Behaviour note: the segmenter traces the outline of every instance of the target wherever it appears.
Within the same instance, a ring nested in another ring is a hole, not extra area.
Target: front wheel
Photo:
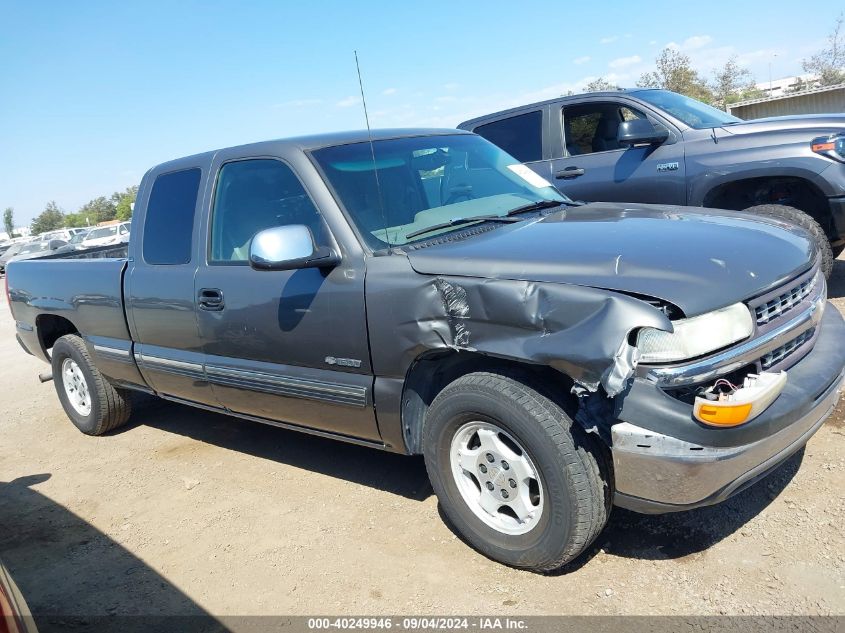
[[[825,278],[829,278],[833,269],[834,255],[827,236],[820,224],[805,212],[790,206],[775,204],[763,204],[750,207],[744,210],[745,212],[776,219],[801,227],[810,234],[820,256],[820,268]]]
[[[103,377],[92,361],[80,336],[76,335],[65,335],[57,340],[52,349],[52,369],[56,391],[66,413],[75,426],[84,433],[90,435],[101,435],[121,426],[127,422],[131,413],[131,400],[127,391],[116,388]]]
[[[455,380],[436,397],[427,414],[423,436],[425,461],[431,483],[448,519],[468,543],[487,556],[505,564],[535,571],[552,571],[575,559],[590,545],[606,524],[610,509],[611,489],[599,446],[554,403],[526,385],[511,378],[493,373],[472,373]]]

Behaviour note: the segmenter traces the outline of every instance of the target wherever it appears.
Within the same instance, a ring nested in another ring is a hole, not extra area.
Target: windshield
[[[37,242],[28,244],[19,250],[17,254],[28,254],[39,251],[44,250],[41,242]]]
[[[666,90],[646,90],[633,92],[637,97],[671,114],[676,118],[693,128],[698,129],[717,127],[741,123],[742,120],[723,111],[691,98]]]
[[[19,253],[25,244],[21,243],[17,243],[12,245],[8,248],[4,254],[5,257],[10,257],[15,255]]]
[[[111,226],[107,227],[93,230],[88,233],[85,239],[93,239],[106,237],[115,235],[117,231],[117,227]]]
[[[475,135],[442,135],[376,141],[371,145],[365,142],[314,150],[313,155],[346,211],[367,243],[374,249],[415,242],[468,226],[450,226],[413,235],[427,228],[453,220],[484,216],[506,216],[510,211],[532,203],[545,201],[566,202],[566,198],[541,177],[493,144]]]

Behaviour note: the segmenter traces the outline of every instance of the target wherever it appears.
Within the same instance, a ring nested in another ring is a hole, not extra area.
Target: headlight
[[[845,162],[845,134],[839,133],[813,139],[811,143],[811,147],[812,151],[841,162]]]
[[[695,317],[673,321],[674,333],[651,328],[644,328],[638,333],[637,346],[640,352],[640,362],[647,363],[669,362],[698,357],[749,337],[752,333],[754,325],[750,311],[742,302]]]

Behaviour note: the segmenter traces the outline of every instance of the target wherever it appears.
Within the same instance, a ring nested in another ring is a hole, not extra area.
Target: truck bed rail
[[[32,259],[84,259],[107,258],[128,258],[128,243],[121,243],[123,244],[110,245],[95,247],[89,249],[56,254],[47,255]]]

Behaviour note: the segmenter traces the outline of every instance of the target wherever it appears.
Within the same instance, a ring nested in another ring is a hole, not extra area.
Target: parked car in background
[[[805,231],[780,221],[742,213],[656,205],[572,202],[523,164],[480,136],[456,130],[392,130],[330,134],[246,145],[187,157],[152,168],[141,181],[128,257],[12,262],[6,280],[17,338],[26,351],[51,365],[58,398],[71,422],[89,436],[111,432],[129,420],[132,389],[242,418],[407,454],[421,454],[444,513],[466,541],[497,561],[532,570],[555,570],[582,553],[602,531],[613,503],[643,513],[671,512],[718,503],[751,485],[803,447],[829,416],[838,400],[845,362],[845,321],[828,299],[816,248]]]
[[[555,184],[564,193],[575,200],[673,204],[748,211],[754,214],[791,222],[811,232],[822,255],[821,267],[826,277],[831,274],[834,259],[845,247],[845,114],[805,115],[744,121],[698,101],[666,90],[637,89],[576,95],[527,105],[465,121],[459,128],[473,131],[493,142]]]
[[[24,248],[29,242],[17,242],[8,247],[6,251],[0,256],[0,274],[5,273],[6,264]]]
[[[131,229],[131,221],[122,222],[119,226],[119,231],[120,241],[123,243],[128,243],[129,241]]]
[[[37,240],[46,241],[54,239],[59,239],[69,243],[73,236],[81,232],[86,232],[87,229],[81,228],[62,228],[46,232],[38,236]]]
[[[32,259],[50,254],[67,244],[64,240],[58,239],[50,239],[48,240],[31,242],[27,244],[14,256],[8,262]]]
[[[73,235],[67,243],[59,248],[55,249],[55,254],[59,254],[72,252],[83,249],[82,243],[89,231],[85,229],[83,229]]]
[[[87,233],[81,244],[82,250],[86,249],[101,246],[116,244],[128,241],[129,231],[126,223],[121,223],[107,226],[94,228]]]

